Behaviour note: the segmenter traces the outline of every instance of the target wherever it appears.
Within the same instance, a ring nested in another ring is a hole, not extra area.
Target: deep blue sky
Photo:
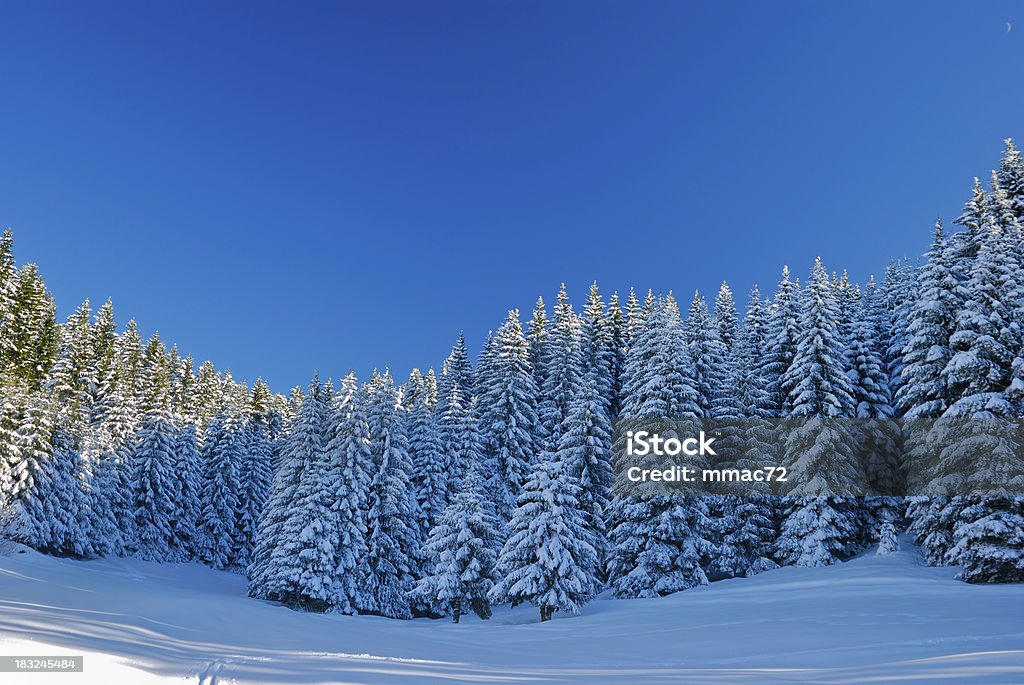
[[[1024,137],[1024,6],[1011,2],[486,2],[374,3],[0,2],[0,224],[14,227],[18,260],[37,262],[66,316],[82,298],[113,298],[121,324],[130,318],[245,380],[264,374],[278,391],[309,378],[389,365],[402,377],[413,366],[439,365],[461,328],[475,349],[511,306],[529,311],[538,293],[551,299],[563,279],[578,302],[593,278],[606,289],[673,289],[686,301],[694,288],[713,291],[727,278],[742,303],[752,281],[770,290],[784,261],[803,276],[816,254],[859,279],[882,271],[888,259],[922,252],[937,214],[951,220],[968,195],[971,179],[996,165],[1004,136]]]

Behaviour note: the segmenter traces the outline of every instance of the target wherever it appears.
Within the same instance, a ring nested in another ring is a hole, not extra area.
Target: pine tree
[[[697,391],[699,407],[703,416],[712,416],[712,405],[719,404],[724,399],[721,394],[729,391],[725,386],[728,379],[728,371],[726,367],[727,346],[720,340],[704,299],[700,296],[699,292],[695,292],[685,326],[686,338],[693,370],[694,389]]]
[[[503,525],[511,518],[518,496],[532,466],[536,449],[538,391],[531,366],[529,344],[521,328],[516,310],[511,310],[505,322],[498,330],[492,343],[491,380],[480,388],[479,412],[483,459],[488,463],[489,477],[493,482],[489,488],[495,498],[495,506]]]
[[[139,558],[158,561],[171,559],[175,536],[172,525],[176,505],[174,498],[176,488],[173,468],[175,456],[176,430],[172,423],[169,411],[164,407],[157,405],[150,409],[142,420],[130,458],[129,467],[129,492],[128,503],[131,513],[128,547]]]
[[[523,602],[530,602],[539,608],[541,621],[550,620],[554,612],[560,610],[575,613],[599,591],[597,555],[585,532],[586,521],[577,499],[578,489],[560,461],[550,461],[538,465],[525,485],[510,526],[511,534],[502,549],[498,562],[498,569],[501,579],[490,591],[491,601],[498,603],[509,603],[513,606]]]
[[[761,301],[760,292],[755,284],[751,289],[743,325],[737,336],[734,346],[734,354],[739,375],[736,391],[746,416],[764,418],[772,415],[774,407],[766,387],[767,383],[765,366],[768,362],[768,344],[766,337],[768,330],[767,312]]]
[[[626,313],[626,326],[625,331],[626,347],[627,351],[638,334],[643,327],[645,313],[637,297],[634,289],[630,287],[630,292],[627,300]]]
[[[81,459],[65,428],[59,426],[53,434],[52,444],[43,447],[53,451],[38,461],[32,488],[26,490],[16,502],[14,512],[17,522],[13,537],[43,552],[57,556],[83,557],[87,551],[86,536],[82,528],[84,503],[84,495],[80,478],[82,471]]]
[[[54,427],[54,408],[45,396],[30,391],[23,386],[8,385],[5,389],[0,417],[0,533],[45,552],[63,556],[82,556],[84,551],[84,536],[79,525],[83,500],[79,481],[80,459],[63,427]]]
[[[716,569],[725,577],[752,576],[778,567],[772,559],[774,545],[777,534],[770,498],[765,497],[728,497],[729,525],[724,529],[715,564]]]
[[[412,462],[411,484],[418,507],[420,536],[425,537],[437,522],[447,505],[449,493],[449,483],[450,453],[446,454],[437,417],[428,405],[428,396],[418,369],[415,369],[407,387],[413,392],[407,392],[403,400],[407,407],[406,419],[410,453]],[[453,430],[449,439],[454,441],[460,437]],[[456,411],[461,410],[461,388],[459,388],[460,399],[456,401],[459,406]],[[453,408],[450,399],[447,405],[450,414]],[[460,387],[454,384],[453,390]]]
[[[486,488],[475,467],[471,467],[462,482],[461,489],[430,532],[423,550],[432,568],[430,574],[420,580],[413,592],[414,597],[425,602],[441,613],[451,615],[454,623],[458,623],[462,614],[472,611],[483,620],[491,617],[491,608],[488,594],[494,585],[495,566],[497,561],[498,525],[486,503]]]
[[[667,594],[708,583],[707,576],[701,564],[701,557],[706,556],[710,545],[700,534],[706,527],[707,505],[699,496],[684,500],[637,494],[615,498],[612,503],[610,517],[608,573],[615,595],[619,597],[650,597]],[[652,302],[643,317],[643,326],[636,331],[629,350],[624,371],[621,420],[702,418],[687,345],[684,338],[677,303],[669,296],[658,302]]]
[[[1008,138],[1004,141],[1005,148],[1000,163],[996,178],[998,184],[1004,191],[1017,220],[1024,224],[1024,162],[1020,152],[1016,147],[1012,139]]]
[[[723,282],[716,297],[712,322],[719,339],[728,351],[732,352],[738,333],[738,316],[734,298],[731,290],[727,283]]]
[[[606,555],[606,518],[609,514],[612,481],[611,452],[612,443],[611,426],[595,372],[593,368],[588,374],[571,404],[562,429],[555,456],[562,466],[561,476],[570,479],[577,489],[576,500],[583,517],[582,533],[598,555],[599,568],[603,569]]]
[[[319,457],[322,419],[319,395],[321,391],[318,379],[314,378],[309,393],[304,395],[297,413],[291,423],[281,451],[281,463],[275,474],[270,496],[259,523],[254,553],[248,571],[250,596],[286,602],[296,599],[291,569],[285,566],[291,561],[282,553],[285,537],[285,527],[297,501],[296,493],[303,474],[312,469]]]
[[[951,401],[961,403],[956,412],[961,415],[970,410],[966,405],[979,406],[987,403],[990,393],[999,393],[1010,384],[1012,362],[1021,348],[1021,328],[1016,319],[1024,292],[1024,280],[1014,254],[1014,247],[1020,229],[1014,218],[1010,226],[1001,225],[993,207],[986,216],[985,231],[965,287],[965,299],[956,316],[956,328],[948,340],[952,354],[940,375]],[[997,187],[995,195],[1001,195]]]
[[[397,407],[396,391],[390,373],[371,378],[367,413],[370,441],[370,453],[376,470],[372,477],[368,506],[367,601],[366,612],[394,618],[411,618],[408,594],[415,579],[417,554],[420,542],[417,534],[416,515],[409,494],[409,475],[411,468],[407,441]],[[449,379],[455,384],[454,372],[450,366]]]
[[[857,437],[865,463],[868,486],[874,492],[891,494],[897,492],[900,479],[898,457],[899,428],[890,420],[894,414],[888,376],[879,343],[879,328],[882,311],[879,296],[873,279],[871,279],[852,313],[853,319],[846,349],[848,372],[855,406],[854,417],[867,420],[857,424]]]
[[[295,609],[323,611],[329,607],[334,592],[333,581],[337,550],[337,538],[331,526],[333,520],[329,508],[330,495],[321,485],[325,465],[324,444],[326,416],[330,400],[324,387],[315,376],[295,418],[282,455],[282,464],[275,478],[273,491],[260,526],[253,562],[250,567],[250,594],[257,597],[279,601]]]
[[[876,551],[876,556],[885,556],[893,554],[899,551],[900,547],[899,541],[895,524],[893,521],[886,521],[882,526],[880,531],[878,547]]]
[[[272,486],[273,474],[273,453],[272,432],[276,417],[270,405],[271,399],[270,389],[260,377],[253,386],[243,440],[243,453],[239,468],[238,539],[239,543],[238,562],[241,567],[247,566],[254,548],[260,519]]]
[[[609,326],[609,335],[611,350],[611,376],[613,380],[613,386],[611,410],[611,416],[613,420],[618,416],[621,407],[622,381],[622,375],[625,364],[627,345],[627,323],[619,304],[618,292],[613,292],[609,300],[607,318]]]
[[[883,282],[881,298],[886,316],[881,331],[880,345],[883,350],[890,386],[890,396],[898,398],[903,383],[902,376],[904,365],[904,351],[910,336],[907,326],[918,298],[915,273],[905,262],[893,262],[887,266]],[[897,399],[896,408],[899,417],[901,410]]]
[[[14,339],[10,327],[13,320],[16,300],[18,274],[13,249],[13,232],[8,228],[0,238],[0,369],[6,368],[9,360],[14,358],[16,354]]]
[[[337,534],[336,563],[331,604],[333,609],[344,614],[352,614],[368,608],[371,602],[364,596],[364,563],[367,557],[367,527],[366,520],[371,472],[373,467],[369,446],[369,428],[365,415],[366,392],[359,388],[354,374],[350,373],[345,378],[334,400],[332,425],[333,432],[327,447],[327,467],[323,487],[337,495],[331,509]],[[424,403],[430,398],[422,397],[416,401]]]
[[[543,387],[546,375],[544,364],[547,354],[546,348],[549,322],[544,300],[539,296],[526,334],[529,348],[529,358],[535,384],[537,388]]]
[[[247,447],[244,420],[237,406],[230,404],[212,420],[207,430],[203,448],[203,475],[200,499],[201,505],[200,520],[201,554],[204,561],[216,568],[229,568],[239,562],[242,542],[239,529],[241,478],[240,469]]]
[[[1024,497],[999,497],[995,498],[972,498],[960,511],[953,537],[957,542],[949,554],[963,565],[962,579],[971,583],[1018,582],[1024,581]]]
[[[59,357],[46,383],[58,406],[58,422],[65,426],[74,439],[82,434],[92,412],[93,389],[98,385],[92,348],[91,307],[86,299],[79,308],[70,316],[60,332],[61,343]]]
[[[947,407],[948,394],[942,374],[950,358],[949,339],[955,329],[955,319],[965,296],[964,290],[958,282],[954,271],[952,251],[947,245],[940,223],[936,223],[933,241],[918,279],[919,298],[912,309],[910,322],[907,326],[908,339],[903,350],[901,378],[901,386],[896,395],[896,400],[900,413],[910,418],[934,418],[940,416]]]
[[[440,377],[438,381],[438,397],[441,404],[440,410],[443,414],[444,408],[443,404],[450,393],[451,387],[455,384],[459,385],[464,396],[467,401],[475,395],[475,377],[466,346],[464,335],[460,333],[455,345],[443,364]]]
[[[538,419],[543,448],[552,452],[556,447],[560,436],[559,431],[567,413],[569,405],[581,382],[582,364],[581,325],[569,302],[564,283],[559,292],[546,345],[546,356],[542,362],[545,370],[544,383],[540,390],[540,400],[538,404]]]
[[[175,463],[173,471],[178,481],[174,489],[175,513],[171,522],[177,559],[184,561],[200,558],[200,543],[202,539],[199,528],[202,511],[201,493],[203,469],[203,462],[199,449],[194,425],[179,420],[176,427],[177,435],[174,451]]]
[[[610,422],[612,410],[616,395],[615,389],[616,383],[615,376],[616,354],[614,349],[612,323],[606,310],[596,282],[591,285],[583,312],[580,331],[581,351],[581,376],[592,375],[601,405]]]
[[[459,480],[469,467],[479,461],[481,452],[480,439],[477,421],[471,410],[471,400],[466,397],[459,383],[454,383],[449,389],[447,398],[441,405],[444,409],[438,424],[442,451],[437,467],[441,472],[435,475],[440,489],[438,493],[439,498],[434,504],[434,511],[440,514],[457,492]]]
[[[796,355],[800,332],[800,301],[801,297],[799,281],[791,281],[788,267],[784,267],[781,280],[778,286],[770,309],[766,336],[767,342],[767,357],[763,368],[768,390],[773,407],[773,414],[777,416],[785,415],[792,408],[788,403],[792,388],[784,377],[787,371],[792,365]]]
[[[82,442],[82,457],[88,471],[85,510],[86,520],[84,524],[87,550],[86,556],[95,557],[117,556],[124,552],[125,542],[121,529],[127,513],[128,478],[126,460],[127,453],[122,442],[114,439],[102,425],[88,430]]]
[[[60,332],[56,322],[56,306],[34,264],[28,264],[18,270],[15,285],[13,309],[9,315],[9,320],[4,330],[6,357],[0,360],[0,368],[12,377],[25,383],[34,389],[39,389],[49,374],[58,356]]]
[[[222,379],[211,362],[205,360],[198,369],[196,384],[196,396],[194,406],[195,422],[201,436],[205,441],[205,432],[207,426],[224,403],[224,395]]]
[[[783,376],[782,385],[791,389],[786,402],[793,416],[805,419],[788,430],[784,449],[784,464],[790,473],[800,474],[799,486],[787,490],[789,496],[778,545],[778,555],[789,564],[817,566],[831,564],[851,554],[859,536],[859,519],[855,501],[833,496],[837,493],[856,491],[864,483],[864,473],[853,444],[854,438],[838,419],[851,416],[854,410],[852,388],[846,374],[843,342],[839,338],[839,306],[825,267],[817,259],[806,291],[797,349],[792,364]]]

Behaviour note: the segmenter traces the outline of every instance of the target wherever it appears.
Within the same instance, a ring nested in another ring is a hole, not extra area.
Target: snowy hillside
[[[906,680],[913,682],[1024,682],[1024,585],[970,585],[954,579],[955,569],[924,567],[911,551],[884,557],[865,556],[839,566],[824,568],[784,568],[749,579],[733,579],[655,600],[597,599],[575,617],[557,613],[553,622],[539,624],[534,607],[499,608],[491,622],[408,621],[300,613],[246,597],[243,577],[193,564],[176,565],[127,560],[74,561],[51,558],[20,547],[0,558],[0,654],[84,653],[89,681],[136,683],[150,680],[217,682],[536,682],[849,683]],[[3,683],[80,682],[71,675],[4,677]]]

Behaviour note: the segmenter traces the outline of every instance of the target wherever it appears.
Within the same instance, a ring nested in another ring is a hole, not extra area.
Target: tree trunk
[[[554,611],[554,607],[546,606],[540,606],[540,614],[541,622],[547,621],[551,619]]]
[[[460,619],[461,613],[461,606],[454,606],[452,615],[453,617],[453,623],[458,624]]]

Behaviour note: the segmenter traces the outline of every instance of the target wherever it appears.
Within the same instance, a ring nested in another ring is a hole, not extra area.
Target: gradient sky
[[[861,281],[893,258],[923,252],[935,217],[955,218],[975,175],[987,177],[1008,135],[1024,139],[1024,6],[1014,2],[527,2],[35,2],[0,0],[0,224],[14,227],[18,260],[38,263],[65,316],[83,299],[113,299],[121,325],[129,319],[245,380],[264,375],[279,392],[307,379],[315,368],[324,376],[388,366],[403,378],[412,366],[438,366],[461,329],[474,350],[513,306],[529,312],[538,293],[551,300],[563,280],[578,303],[594,278],[606,289],[674,290],[683,301],[728,279],[741,303],[753,281],[770,290],[784,262],[804,276],[817,255]]]

